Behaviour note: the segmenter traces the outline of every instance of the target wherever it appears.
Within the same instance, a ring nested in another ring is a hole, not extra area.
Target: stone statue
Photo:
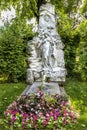
[[[55,6],[48,3],[47,4],[43,4],[40,8],[39,22],[38,29],[38,35],[28,42],[28,52],[29,56],[28,61],[28,66],[29,68],[27,70],[27,83],[31,84],[35,81],[41,81],[43,74],[47,77],[50,77],[50,80],[53,81],[63,82],[65,81],[66,73],[64,58],[64,54],[63,50],[64,46],[63,45],[60,37],[56,30],[56,26],[55,11]]]

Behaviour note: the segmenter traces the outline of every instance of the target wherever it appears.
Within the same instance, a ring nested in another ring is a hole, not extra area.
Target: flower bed
[[[69,105],[66,97],[60,96],[56,94],[57,95],[43,95],[45,94],[41,91],[40,91],[34,94],[22,96],[21,97],[19,100],[13,102],[7,109],[4,113],[6,120],[7,124],[14,127],[14,128],[29,129],[41,129],[39,130],[46,129],[54,129],[56,130],[62,128],[68,128],[73,127],[76,121],[75,113],[71,107]]]

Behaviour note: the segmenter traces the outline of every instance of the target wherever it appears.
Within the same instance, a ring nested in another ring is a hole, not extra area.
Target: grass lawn
[[[78,81],[75,79],[67,79],[65,87],[65,89],[68,95],[69,95],[74,108],[80,113],[79,123],[77,124],[76,128],[73,129],[72,127],[72,130],[87,130],[87,82],[82,82]],[[3,114],[7,106],[11,103],[12,103],[12,101],[16,100],[21,93],[22,93],[26,86],[27,85],[23,83],[19,83],[15,84],[11,83],[12,84],[0,84],[0,122],[1,122],[3,118]],[[0,126],[0,130],[3,130],[5,129],[2,129]],[[5,130],[7,130],[6,128]]]
[[[7,83],[5,84],[0,84],[0,118],[3,118],[3,113],[8,105],[12,103],[13,101],[17,99],[20,94],[22,93],[26,86],[24,83],[15,83],[17,84],[12,83],[8,84]]]
[[[77,124],[76,129],[73,130],[87,130],[87,82],[76,81],[78,80],[74,79],[70,79],[72,78],[68,79],[67,79],[65,87],[65,89],[68,95],[70,96],[71,102],[76,111],[79,112],[80,116],[78,126]]]

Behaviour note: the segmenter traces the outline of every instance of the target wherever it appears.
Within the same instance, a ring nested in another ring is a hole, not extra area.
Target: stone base
[[[42,90],[43,90],[44,93],[55,95],[55,94],[64,95],[66,96],[67,95],[63,87],[59,87],[58,83],[56,82],[49,82],[51,83],[46,82],[45,85]],[[27,87],[22,94],[22,95],[26,95],[37,92],[39,89],[40,87],[41,89],[42,82],[34,82],[32,85],[28,85]]]
[[[50,81],[53,82],[65,82],[67,72],[65,68],[57,67],[55,68],[51,69],[53,68],[43,68],[43,71],[39,70],[35,69],[37,70],[33,69],[27,69],[27,78],[26,82],[29,84],[33,84],[34,81],[39,82],[43,81],[42,80],[43,74],[44,72],[45,78],[50,78]]]

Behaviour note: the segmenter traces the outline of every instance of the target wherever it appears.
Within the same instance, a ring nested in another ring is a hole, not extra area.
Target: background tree
[[[84,64],[85,67],[84,68],[80,59],[78,63],[77,64],[78,55],[80,55],[80,50],[84,50],[84,44],[86,47],[86,39],[87,38],[83,38],[83,34],[86,37],[86,31],[82,31],[84,30],[82,28],[86,29],[87,27],[86,20],[86,16],[87,0],[84,0],[84,2],[81,0],[51,0],[51,3],[55,5],[57,20],[57,28],[60,35],[65,46],[65,55],[66,67],[68,71],[68,76],[76,75],[76,73],[77,73],[81,74],[81,78],[83,78],[81,71],[83,71],[83,67],[84,69],[84,76],[86,72],[86,61]],[[9,43],[11,43],[12,39],[14,39],[14,41],[13,45],[15,46],[16,43],[17,47],[19,46],[19,41],[21,41],[21,47],[23,42],[23,47],[26,46],[27,40],[28,42],[29,37],[32,37],[33,35],[29,25],[26,29],[26,21],[27,19],[31,19],[32,17],[36,17],[38,22],[39,14],[39,9],[41,5],[46,3],[46,1],[44,0],[8,0],[6,3],[6,0],[2,0],[1,2],[0,0],[0,10],[7,9],[13,6],[16,11],[16,18],[13,19],[12,24],[11,26],[7,26],[3,32],[2,34],[2,38],[0,38],[0,44],[1,48],[5,48],[1,46],[9,45]],[[9,73],[10,71],[9,72],[5,72],[4,70],[6,67],[6,65],[3,66],[2,61],[4,60],[2,60],[0,64],[2,65],[1,73]],[[3,59],[6,52],[8,53],[8,50],[4,50],[6,51],[1,51],[1,55],[3,55],[1,59]],[[23,48],[22,48],[21,52],[21,56],[24,56]],[[15,34],[14,31],[12,32],[12,31],[13,28],[15,30]],[[82,60],[84,56],[86,60],[86,58],[84,54],[83,55]],[[21,72],[24,72],[24,70],[21,70]],[[7,61],[4,63],[7,64]],[[14,37],[13,36],[13,34],[12,33],[14,33]],[[8,42],[6,41],[7,38]],[[83,14],[84,16],[84,17],[82,16]],[[15,22],[16,24],[16,25],[14,24]],[[4,62],[6,60],[5,58]],[[85,80],[87,79],[85,78],[84,78]],[[25,34],[26,36],[23,35]],[[15,64],[16,66],[16,61]],[[20,78],[15,78],[18,79]],[[78,18],[77,16],[78,14]],[[80,18],[80,22],[79,20]],[[85,23],[85,27],[84,25]],[[19,27],[19,31],[18,29]],[[10,30],[11,28],[11,32]],[[10,38],[12,37],[14,38]],[[80,31],[77,31],[78,30]],[[32,36],[31,35],[32,33]],[[6,36],[6,39],[5,38]],[[21,40],[18,40],[19,39]],[[9,49],[9,46],[8,47]],[[13,70],[12,71],[13,73]]]

